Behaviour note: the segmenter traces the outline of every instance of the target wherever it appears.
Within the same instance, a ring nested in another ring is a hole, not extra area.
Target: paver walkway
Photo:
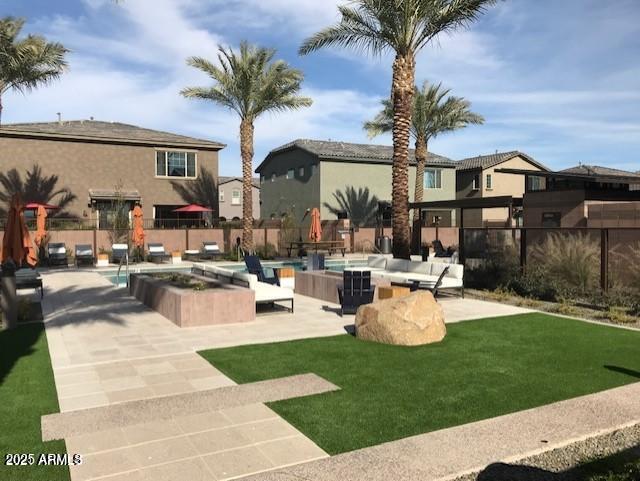
[[[198,355],[195,351],[210,348],[344,334],[344,326],[353,324],[353,316],[339,317],[336,306],[301,296],[296,296],[296,313],[280,312],[261,316],[251,323],[182,329],[127,295],[126,290],[114,288],[104,277],[92,272],[69,270],[44,272],[45,297],[42,306],[61,412],[169,395],[196,392],[235,384]],[[95,479],[126,480],[170,480],[227,479],[275,468],[326,457],[326,453],[263,404],[254,404],[216,411],[206,415],[187,415],[168,421],[158,421],[68,438],[67,451],[85,455],[85,463],[71,469],[72,481]],[[442,302],[447,322],[528,312],[524,309],[475,300],[447,299]]]

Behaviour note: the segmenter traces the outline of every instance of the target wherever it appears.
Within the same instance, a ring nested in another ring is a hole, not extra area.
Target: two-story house
[[[242,194],[243,186],[241,177],[218,177],[219,221],[236,221],[242,219],[243,211],[243,196]],[[260,219],[260,187],[258,177],[252,180],[252,203],[253,219]]]

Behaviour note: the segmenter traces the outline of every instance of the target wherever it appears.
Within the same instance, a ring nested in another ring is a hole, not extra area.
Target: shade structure
[[[320,241],[322,236],[322,231],[320,217],[320,213],[318,209],[314,207],[311,212],[311,222],[309,234],[309,240],[316,242]]]
[[[174,209],[173,212],[182,213],[191,213],[212,212],[213,210],[209,208],[195,204],[191,204],[177,209]]]
[[[133,228],[132,239],[134,246],[142,248],[144,245],[145,236],[144,227],[143,216],[143,212],[140,206],[136,205],[133,210]]]
[[[19,194],[15,194],[12,198],[8,214],[2,245],[2,262],[12,259],[17,266],[28,265],[34,268],[37,263],[37,259],[29,233],[24,220],[23,212],[24,206]]]
[[[43,245],[47,235],[46,228],[46,222],[47,214],[46,209],[43,205],[39,205],[37,209],[36,223],[37,227],[35,237],[35,243],[40,249]]]
[[[27,210],[38,210],[40,206],[47,210],[56,210],[61,208],[57,206],[44,203],[34,202],[30,202],[25,204],[24,209]]]

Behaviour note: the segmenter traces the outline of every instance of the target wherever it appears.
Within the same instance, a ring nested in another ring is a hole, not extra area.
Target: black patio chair
[[[261,264],[259,257],[255,255],[248,255],[244,257],[245,264],[247,268],[248,273],[258,276],[258,281],[274,285],[280,286],[280,281],[278,277],[277,272],[273,270],[273,277],[267,277]]]
[[[49,243],[47,247],[48,258],[48,262],[50,266],[68,266],[68,260],[66,251],[66,247],[65,243],[61,242],[62,243]]]
[[[112,245],[111,262],[114,264],[119,264],[124,257],[128,255],[129,249],[128,245],[123,243],[117,243]]]
[[[371,271],[343,271],[343,284],[337,286],[339,300],[341,307],[341,315],[348,314],[355,314],[359,306],[372,303],[375,291],[375,286],[371,282]]]
[[[168,253],[167,253],[162,243],[147,243],[148,251],[148,261],[160,263],[168,259],[172,256]]]
[[[81,263],[86,264],[93,265],[95,259],[92,246],[89,244],[75,244],[75,258],[76,266],[79,266]]]
[[[207,259],[214,260],[223,253],[218,246],[217,242],[211,241],[203,241],[202,251],[199,255],[200,259]]]
[[[442,242],[439,240],[434,240],[432,243],[433,249],[434,247],[435,257],[450,257],[453,253],[451,249],[451,248],[444,249]]]

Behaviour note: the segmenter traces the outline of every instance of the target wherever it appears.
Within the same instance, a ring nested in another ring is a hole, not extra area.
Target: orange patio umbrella
[[[322,235],[322,231],[320,217],[320,213],[318,209],[314,207],[311,212],[311,222],[309,234],[309,239],[314,242],[320,242]]]
[[[2,262],[12,259],[18,267],[26,264],[32,267],[36,266],[37,260],[30,236],[24,220],[23,211],[24,206],[21,198],[19,194],[15,194],[12,198],[4,234],[2,246]]]
[[[46,228],[46,223],[47,213],[45,208],[42,204],[37,207],[37,215],[36,220],[37,228],[35,236],[35,243],[39,248],[42,247],[47,235]]]
[[[133,210],[133,230],[132,239],[135,246],[140,248],[144,247],[144,242],[145,236],[143,222],[143,212],[140,206],[136,205]]]

